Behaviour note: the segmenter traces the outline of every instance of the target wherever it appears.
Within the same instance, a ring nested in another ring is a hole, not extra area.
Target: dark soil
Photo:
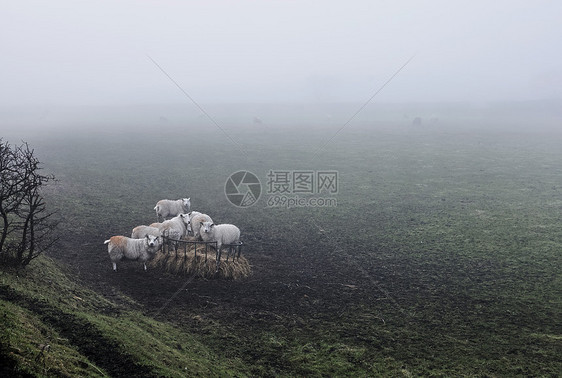
[[[303,332],[316,333],[315,328],[324,322],[340,322],[343,317],[353,317],[353,307],[387,297],[376,281],[361,274],[355,265],[340,261],[340,255],[323,235],[310,226],[310,239],[302,238],[300,244],[270,241],[266,244],[250,236],[244,240],[246,245],[243,255],[249,260],[252,267],[252,276],[240,280],[206,279],[172,275],[155,270],[144,271],[141,262],[123,262],[118,265],[118,272],[113,272],[103,240],[81,238],[85,246],[77,253],[69,253],[72,247],[68,245],[52,255],[67,262],[87,285],[110,299],[119,301],[119,291],[143,305],[142,311],[147,314],[202,333],[200,319],[206,319],[226,325],[240,338],[253,337],[243,330],[271,330],[280,327]],[[240,357],[252,360],[254,352]],[[368,274],[377,273],[363,271]],[[251,332],[255,336],[259,332]],[[357,335],[351,335],[355,340]]]

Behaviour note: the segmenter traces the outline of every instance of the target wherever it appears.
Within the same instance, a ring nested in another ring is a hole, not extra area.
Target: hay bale
[[[185,250],[183,244],[179,247],[177,253],[172,249],[168,252],[164,253],[160,250],[152,260],[147,263],[152,269],[158,269],[170,273],[180,275],[184,275],[208,278],[237,279],[245,278],[249,276],[251,272],[251,268],[248,261],[245,257],[241,256],[233,261],[232,256],[226,262],[226,253],[227,249],[223,248],[219,270],[220,271],[216,272],[216,253],[213,247],[208,247],[207,256],[207,261],[205,261],[205,244],[197,244],[197,255],[195,258],[195,248],[194,244],[187,244]]]

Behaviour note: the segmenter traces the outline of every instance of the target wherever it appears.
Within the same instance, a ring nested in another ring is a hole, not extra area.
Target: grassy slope
[[[0,272],[0,317],[4,320],[0,332],[3,366],[16,366],[11,374],[61,376],[103,376],[112,375],[158,376],[213,375],[230,375],[234,372],[245,372],[244,366],[238,360],[220,358],[190,335],[178,329],[150,318],[125,306],[112,303],[78,284],[52,260],[42,256],[24,271]],[[50,346],[46,351],[40,352],[45,344]]]

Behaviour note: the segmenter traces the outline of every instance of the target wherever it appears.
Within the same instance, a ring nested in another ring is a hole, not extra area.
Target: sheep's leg
[[[222,245],[217,247],[217,253],[216,272],[218,272],[220,265],[220,261],[221,255]]]
[[[147,271],[147,268],[146,263],[143,263],[144,269],[144,271]]]
[[[112,262],[114,272],[115,271],[116,273],[117,269],[117,265],[116,262]]]

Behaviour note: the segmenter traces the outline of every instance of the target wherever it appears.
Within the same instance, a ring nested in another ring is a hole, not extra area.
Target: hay
[[[216,273],[216,254],[214,248],[208,246],[207,261],[205,261],[205,245],[201,244],[197,244],[197,255],[195,258],[195,246],[192,244],[187,244],[185,251],[183,244],[179,246],[177,253],[172,249],[168,252],[164,253],[160,250],[147,265],[154,269],[158,269],[172,274],[211,278],[234,279],[234,280],[248,277],[251,272],[250,264],[246,258],[242,256],[238,259],[233,260],[231,255],[227,263],[226,259],[227,246],[223,248],[219,270]]]

